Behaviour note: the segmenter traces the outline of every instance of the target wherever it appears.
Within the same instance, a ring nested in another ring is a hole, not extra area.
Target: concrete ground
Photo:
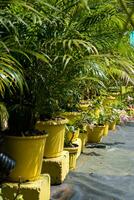
[[[103,138],[102,143],[105,148],[85,148],[83,153],[77,161],[77,167],[75,171],[70,172],[68,176],[62,185],[52,187],[51,199],[54,200],[134,200],[134,127],[127,126],[123,127],[118,126],[115,132],[110,131],[108,137]]]

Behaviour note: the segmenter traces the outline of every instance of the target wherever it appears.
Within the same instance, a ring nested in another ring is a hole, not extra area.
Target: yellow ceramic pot
[[[11,156],[16,162],[16,166],[15,167],[12,171],[9,176],[9,179],[12,181],[18,181],[16,182],[23,181],[31,181],[35,180],[39,178],[41,172],[42,164],[44,149],[45,144],[47,136],[46,135],[42,135],[42,136],[20,137],[10,136],[5,137],[5,152]]]
[[[64,150],[69,152],[69,168],[70,170],[74,170],[76,167],[76,163],[77,157],[78,147],[67,147],[65,148],[64,149]]]
[[[110,123],[109,126],[109,130],[115,131],[116,129],[116,121],[114,121]]]
[[[88,140],[89,143],[99,143],[101,140],[102,139],[105,126],[94,126],[92,129],[88,124],[87,126]]]
[[[109,123],[105,123],[105,127],[104,130],[103,135],[106,136],[108,135],[109,125]]]
[[[69,121],[66,119],[58,120],[42,121],[38,121],[36,124],[36,129],[41,130],[41,131],[44,130],[48,133],[48,137],[47,138],[45,147],[44,152],[44,157],[49,158],[61,156],[63,151],[64,145],[65,126],[65,124]]]

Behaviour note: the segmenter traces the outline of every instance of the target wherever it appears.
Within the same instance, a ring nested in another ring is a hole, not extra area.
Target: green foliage
[[[14,65],[21,63],[22,68],[29,87],[29,91],[33,92],[36,98],[35,105],[36,110],[39,114],[44,115],[48,118],[57,115],[61,108],[68,109],[69,105],[74,108],[74,102],[79,99],[80,94],[87,89],[95,95],[100,94],[102,90],[106,90],[111,84],[115,85],[120,84],[123,82],[129,82],[133,83],[133,52],[128,55],[122,53],[121,50],[124,45],[118,45],[125,42],[128,49],[130,49],[128,46],[127,35],[124,35],[124,27],[127,17],[123,14],[119,4],[114,0],[110,1],[104,0],[99,1],[95,0],[65,1],[46,0],[34,1],[26,0],[28,1],[15,1],[6,7],[1,9],[0,16],[0,27],[2,31],[1,40],[1,45],[8,56],[8,54],[15,59]],[[19,77],[20,82],[15,82],[19,88],[22,82]],[[127,26],[127,30],[131,29]]]

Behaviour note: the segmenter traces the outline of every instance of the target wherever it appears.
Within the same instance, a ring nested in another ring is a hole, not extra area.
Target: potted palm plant
[[[80,71],[82,68],[82,66],[77,66],[77,71],[75,63],[79,61],[79,57],[77,53],[81,54],[79,49],[77,43],[82,41],[76,40],[74,41],[77,48],[73,48],[73,54],[70,48],[67,44],[70,40],[70,35],[68,35],[68,31],[67,24],[62,22],[64,18],[61,11],[60,16],[58,10],[59,9],[52,9],[53,6],[47,7],[44,3],[40,2],[38,6],[31,3],[31,9],[27,9],[27,4],[25,7],[21,4],[12,4],[8,10],[7,8],[7,15],[9,19],[12,12],[13,14],[10,20],[12,20],[11,24],[15,24],[13,28],[17,30],[18,36],[18,40],[23,41],[21,45],[15,44],[18,50],[12,50],[15,56],[23,65],[25,74],[29,82],[28,86],[35,95],[35,107],[38,114],[38,120],[36,124],[36,128],[40,130],[44,130],[48,132],[48,135],[46,145],[44,152],[44,157],[54,157],[59,156],[62,154],[64,142],[65,125],[67,121],[64,117],[59,117],[58,111],[60,110],[59,103],[64,95],[65,97],[65,92],[69,90],[73,79],[80,75]],[[33,27],[33,21],[30,20],[33,15],[41,20],[35,22]],[[15,19],[23,19],[24,24],[19,22],[21,21]],[[54,10],[58,18],[55,18],[53,14]],[[84,44],[81,53],[85,49]],[[70,70],[67,69],[68,64],[70,66]],[[48,15],[46,20],[46,11]],[[68,52],[69,57],[65,55]],[[12,27],[10,32],[13,32]],[[88,49],[88,43],[86,47]],[[25,48],[28,51],[24,51]],[[62,44],[65,43],[65,46]],[[72,39],[73,42],[73,36]]]
[[[12,171],[9,176],[10,181],[19,181],[34,180],[38,178],[40,176],[43,158],[44,148],[46,140],[47,135],[45,132],[36,130],[35,127],[35,122],[36,122],[33,105],[32,105],[30,93],[28,93],[28,98],[23,94],[22,96],[17,98],[17,96],[11,98],[12,95],[6,96],[5,95],[5,100],[9,114],[8,127],[8,129],[4,131],[4,149],[5,153],[9,154],[16,162],[16,166],[15,167]]]
[[[10,155],[16,162],[16,165],[10,175],[10,179],[13,181],[20,181],[33,180],[40,176],[42,160],[43,156],[43,151],[46,138],[45,134],[38,131],[34,131],[33,122],[32,106],[27,103],[21,102],[16,98],[22,96],[24,91],[24,85],[25,81],[22,66],[14,54],[10,50],[15,47],[12,44],[16,46],[15,41],[12,36],[13,36],[14,32],[13,33],[14,26],[11,27],[6,19],[14,19],[9,17],[11,12],[9,7],[2,8],[1,13],[4,17],[4,23],[0,23],[1,34],[0,43],[0,51],[1,55],[0,60],[1,77],[0,84],[0,89],[1,101],[4,101],[9,113],[9,121],[8,130],[6,130],[8,122],[7,117],[7,113],[1,105],[1,111],[0,115],[1,115],[2,128],[4,139],[4,149],[5,153]],[[16,99],[17,102],[14,104],[13,99]],[[6,11],[7,15],[4,15]],[[12,25],[13,21],[10,21]]]

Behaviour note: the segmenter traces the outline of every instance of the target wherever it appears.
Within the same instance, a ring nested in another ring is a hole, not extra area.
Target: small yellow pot
[[[24,137],[20,137],[10,136],[5,137],[5,152],[11,156],[16,162],[16,166],[15,167],[12,171],[9,176],[9,179],[12,181],[18,181],[16,182],[23,181],[31,181],[35,180],[39,178],[41,172],[42,164],[44,149],[45,144],[47,136],[45,135],[41,135],[43,136],[33,136],[27,137],[29,136]]]
[[[115,131],[116,129],[116,121],[114,121],[110,123],[109,126],[109,130]]]
[[[106,123],[105,126],[104,130],[103,135],[106,136],[108,135],[109,125],[109,123]]]
[[[48,137],[47,138],[45,147],[44,152],[44,157],[48,158],[52,158],[61,156],[63,151],[64,145],[65,126],[65,124],[69,121],[66,119],[58,120],[42,121],[38,121],[36,124],[36,129],[41,130],[41,131],[44,130],[48,133]]]
[[[70,170],[74,170],[76,167],[76,163],[77,157],[78,147],[67,147],[65,148],[64,149],[64,150],[69,152],[69,168]]]
[[[89,143],[99,143],[101,140],[102,139],[105,126],[94,126],[92,129],[88,124],[87,126],[88,140]]]

